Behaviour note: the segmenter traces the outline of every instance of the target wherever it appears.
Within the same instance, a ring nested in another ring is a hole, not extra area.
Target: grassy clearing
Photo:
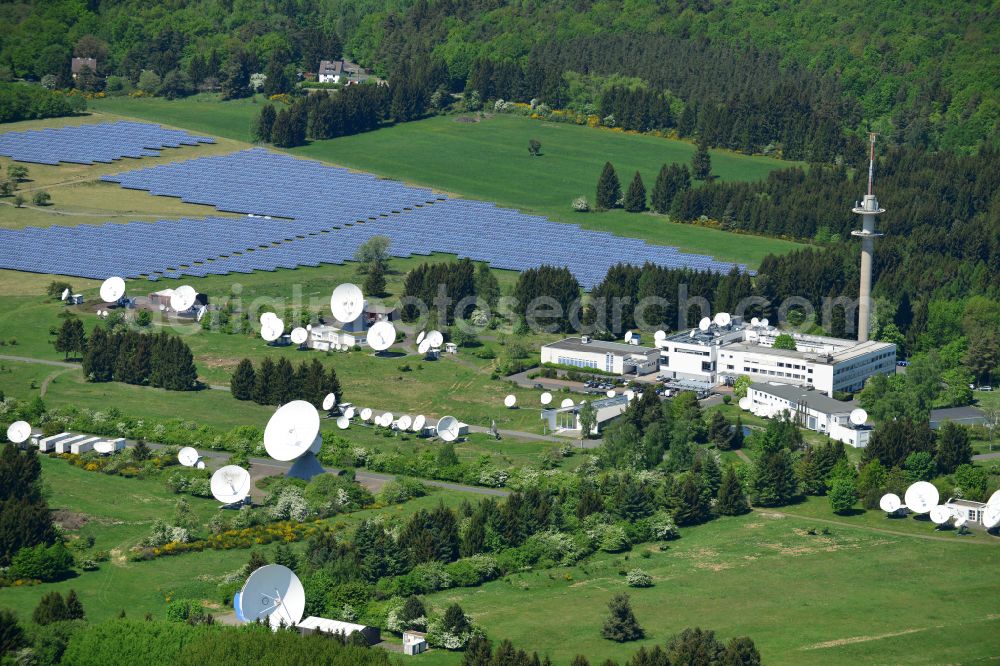
[[[624,556],[603,555],[582,566],[513,575],[476,589],[449,590],[429,597],[434,606],[457,601],[492,636],[509,638],[518,646],[549,655],[555,663],[568,663],[576,653],[585,653],[593,664],[612,657],[621,663],[640,646],[664,642],[674,631],[696,626],[715,629],[723,640],[740,635],[752,636],[767,664],[966,663],[997,656],[1000,646],[995,640],[967,640],[970,631],[979,636],[994,635],[1000,619],[995,613],[995,588],[982,582],[982,565],[1000,562],[1000,546],[980,546],[882,534],[832,526],[830,535],[808,535],[807,530],[824,526],[803,518],[782,518],[761,511],[738,518],[726,518],[683,531],[683,537],[662,551],[648,547]],[[621,646],[599,637],[608,599],[617,592],[629,592],[638,620],[648,633],[646,640]],[[653,575],[656,585],[648,589],[628,589],[619,571],[639,567]],[[459,664],[457,656],[434,651],[419,660],[426,664]]]

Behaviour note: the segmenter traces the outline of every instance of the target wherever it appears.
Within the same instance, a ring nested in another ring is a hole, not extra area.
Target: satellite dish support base
[[[286,477],[297,478],[307,481],[318,475],[325,473],[325,471],[313,452],[308,451],[296,460],[286,474]]]

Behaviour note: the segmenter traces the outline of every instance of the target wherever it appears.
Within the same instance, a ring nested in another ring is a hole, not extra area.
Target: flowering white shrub
[[[270,511],[270,516],[276,520],[285,520],[290,519],[302,521],[306,519],[309,514],[309,509],[301,489],[296,487],[286,487],[280,494],[275,504]]]
[[[653,580],[650,574],[640,569],[632,569],[626,573],[626,581],[629,586],[641,588],[650,587],[653,585]]]
[[[649,517],[647,523],[653,537],[658,540],[668,540],[676,538],[678,535],[677,527],[671,515],[664,511],[659,511]]]
[[[577,212],[588,212],[590,209],[589,203],[586,197],[582,196],[575,198],[572,204],[573,210]]]

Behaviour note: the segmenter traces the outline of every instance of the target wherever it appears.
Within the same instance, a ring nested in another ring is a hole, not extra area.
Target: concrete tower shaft
[[[852,231],[852,235],[861,239],[860,285],[858,316],[858,340],[863,343],[869,339],[872,307],[871,297],[872,277],[872,268],[875,238],[884,235],[877,232],[875,226],[876,216],[886,212],[880,206],[873,192],[875,133],[870,133],[870,158],[868,178],[868,191],[861,202],[857,202],[852,212],[862,216],[862,229]]]

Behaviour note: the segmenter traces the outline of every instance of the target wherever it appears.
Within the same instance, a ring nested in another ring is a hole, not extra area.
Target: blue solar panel
[[[651,263],[676,268],[728,272],[735,264],[605,232],[594,231],[478,201],[448,198],[434,191],[260,149],[253,149],[226,155],[201,158],[103,177],[124,186],[244,215],[237,218],[210,217],[159,222],[0,230],[0,266],[20,270],[101,278],[114,274],[131,278],[143,276],[200,276],[340,263],[350,260],[359,246],[376,234],[391,237],[391,254],[402,257],[443,252],[490,263],[494,267],[519,271],[545,264],[568,267],[587,290],[595,286],[614,263]]]
[[[107,163],[127,157],[136,158],[160,155],[159,149],[214,142],[212,138],[193,136],[184,131],[167,129],[155,124],[120,121],[112,123],[103,123],[36,130],[9,132],[0,134],[0,154],[18,161],[54,165],[62,163],[92,164],[99,162]]]

